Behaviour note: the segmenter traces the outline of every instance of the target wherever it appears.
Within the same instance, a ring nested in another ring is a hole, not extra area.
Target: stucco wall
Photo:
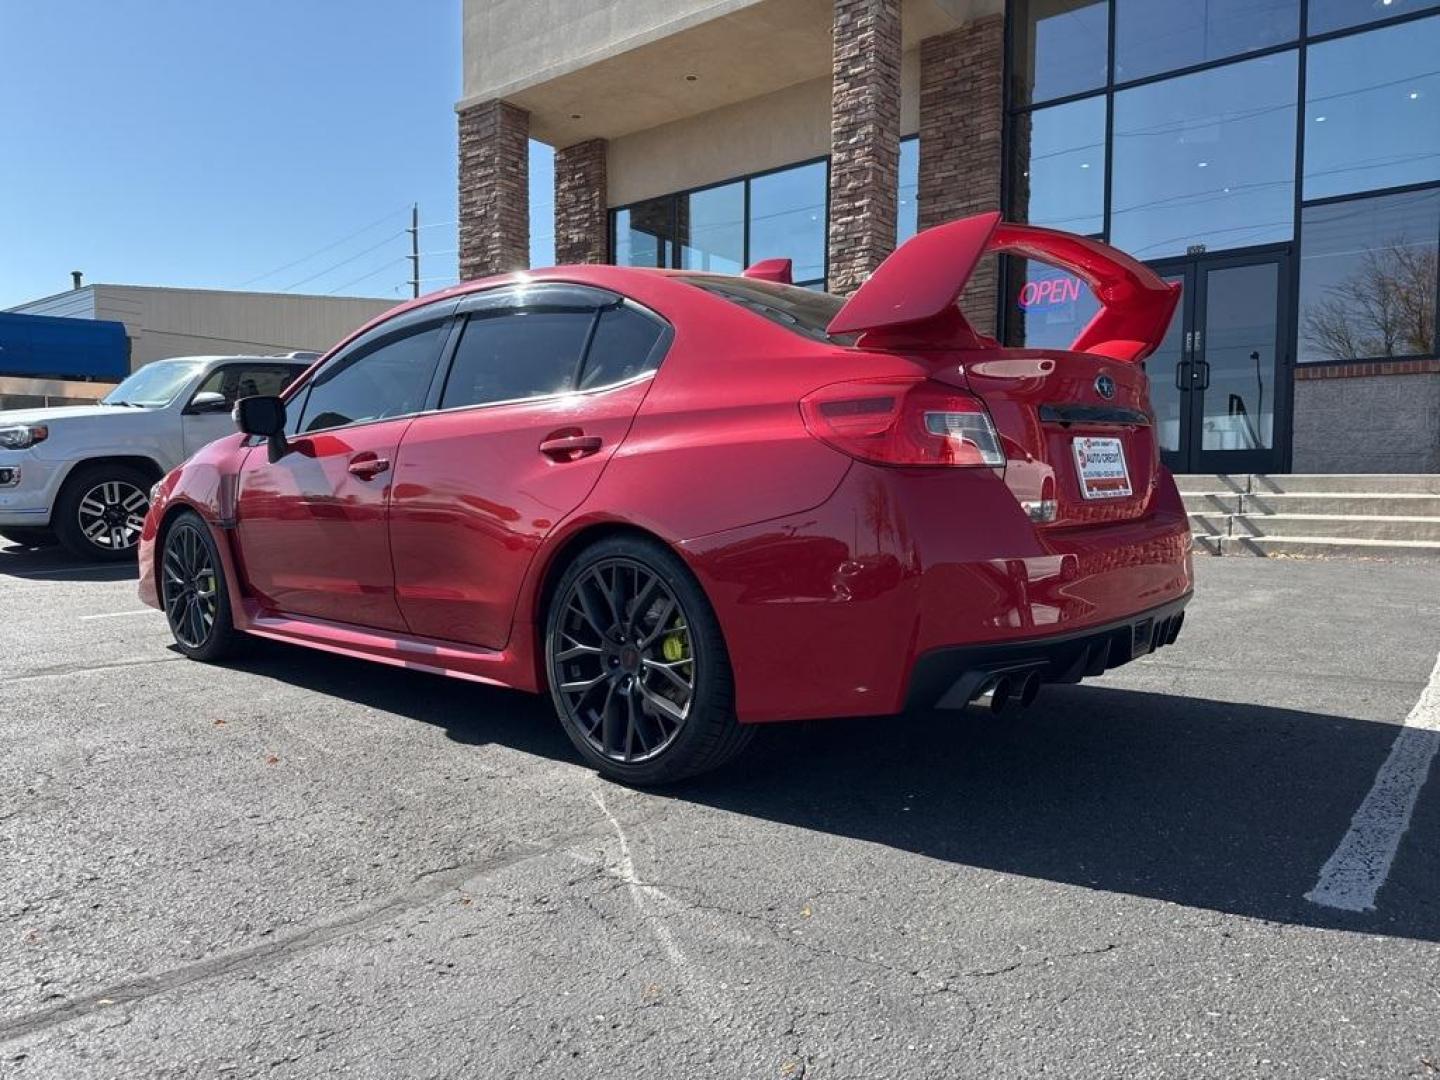
[[[830,154],[831,84],[827,77],[788,87],[783,90],[610,140],[607,169],[609,206],[620,206],[645,198],[709,184]],[[902,56],[900,121],[902,137],[915,133],[919,124],[919,51],[913,48]]]
[[[1440,374],[1417,374],[1325,379],[1298,379],[1295,386],[1293,454],[1294,473],[1440,473]]]

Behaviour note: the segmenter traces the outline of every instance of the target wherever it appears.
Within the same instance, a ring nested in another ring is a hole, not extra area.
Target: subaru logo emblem
[[[1106,374],[1101,374],[1095,381],[1095,390],[1103,399],[1110,400],[1114,398],[1116,388],[1113,378]]]

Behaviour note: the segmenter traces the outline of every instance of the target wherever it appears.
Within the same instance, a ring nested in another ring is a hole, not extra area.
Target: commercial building
[[[14,307],[12,313],[122,322],[130,344],[130,370],[157,359],[187,355],[266,355],[325,350],[368,320],[395,305],[395,300],[105,284],[95,284],[72,289]],[[41,375],[5,363],[0,356],[0,407],[94,401],[114,386],[113,373],[100,374],[89,369]]]
[[[458,103],[461,276],[523,267],[528,249],[526,137],[554,145],[556,260],[735,270],[766,256],[792,257],[798,282],[849,293],[900,239],[952,218],[999,207],[1012,219],[1106,238],[1185,286],[1185,301],[1149,370],[1166,462],[1183,472],[1440,472],[1440,365],[1435,346],[1440,194],[1440,0],[707,0],[465,0],[463,99]],[[1065,346],[1096,308],[1086,288],[1052,269],[1009,259],[977,276],[963,301],[972,321],[1012,344]]]

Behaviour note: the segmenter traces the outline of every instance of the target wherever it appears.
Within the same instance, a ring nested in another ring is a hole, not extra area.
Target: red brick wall
[[[829,241],[829,290],[842,295],[852,292],[895,246],[899,148],[901,33],[899,0],[834,0]]]
[[[604,263],[608,260],[607,180],[607,140],[592,139],[557,151],[554,160],[555,200],[555,259],[557,264]]]
[[[918,214],[920,230],[971,214],[1001,209],[1001,171],[1003,140],[1003,14],[978,19],[952,32],[927,39],[921,43]],[[961,302],[976,329],[993,335],[998,284],[994,259],[989,259],[978,268]]]
[[[503,101],[493,100],[461,110],[459,117],[459,261],[462,281],[529,266],[528,149],[528,113]]]

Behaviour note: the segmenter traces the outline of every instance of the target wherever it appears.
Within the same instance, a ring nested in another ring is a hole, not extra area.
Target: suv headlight
[[[0,448],[14,450],[21,450],[29,448],[46,439],[49,433],[47,425],[14,425],[0,427]]]

